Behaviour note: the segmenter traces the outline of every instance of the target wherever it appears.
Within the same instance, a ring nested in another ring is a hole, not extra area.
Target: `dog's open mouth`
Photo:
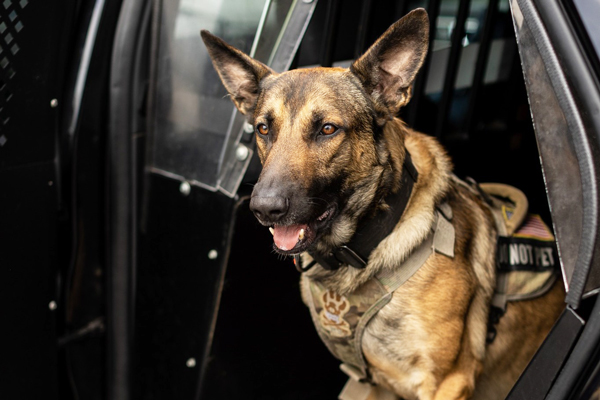
[[[274,243],[277,251],[283,254],[296,254],[307,250],[316,240],[320,232],[327,224],[331,220],[335,213],[335,207],[329,207],[326,211],[313,221],[306,224],[278,225],[274,225],[270,230],[273,235]]]

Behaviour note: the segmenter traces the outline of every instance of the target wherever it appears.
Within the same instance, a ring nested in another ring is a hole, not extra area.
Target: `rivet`
[[[190,368],[192,368],[196,366],[196,362],[195,358],[189,358],[186,362],[186,366]]]
[[[179,189],[182,195],[183,194],[185,196],[189,195],[191,191],[191,187],[189,183],[190,182],[184,181],[180,184],[180,188]]]
[[[216,259],[218,257],[218,253],[217,250],[213,249],[211,250],[210,250],[208,254],[208,258],[212,260]]]
[[[241,144],[239,144],[236,150],[236,157],[239,161],[243,161],[246,160],[249,154],[249,151],[247,147]]]
[[[52,108],[56,108],[58,105],[58,100],[56,99],[52,99],[50,103],[50,104]]]
[[[54,301],[50,301],[48,305],[48,308],[53,311],[57,309],[57,303],[53,300]]]
[[[252,125],[247,122],[245,122],[243,126],[243,129],[245,133],[250,134],[254,132],[254,127]]]

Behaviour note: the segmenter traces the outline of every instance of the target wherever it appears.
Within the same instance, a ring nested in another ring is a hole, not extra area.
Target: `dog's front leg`
[[[467,400],[471,399],[474,392],[476,378],[480,373],[482,369],[483,363],[475,358],[468,352],[462,352],[458,361],[456,368],[451,372],[445,376],[435,393],[434,400]]]
[[[433,400],[467,400],[472,398],[474,392],[476,379],[482,371],[483,367],[483,360],[485,353],[485,334],[487,331],[487,307],[484,305],[489,297],[483,289],[479,288],[475,293],[467,316],[465,328],[462,338],[461,349],[454,367],[445,376],[439,385]]]
[[[470,400],[474,390],[474,379],[473,374],[466,371],[458,371],[450,374],[443,380],[433,400]]]

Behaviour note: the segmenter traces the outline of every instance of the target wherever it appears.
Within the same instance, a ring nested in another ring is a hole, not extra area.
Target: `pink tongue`
[[[298,239],[301,229],[306,229],[308,225],[302,225],[298,225],[282,226],[274,226],[274,231],[273,236],[275,244],[278,248],[285,251],[293,249],[298,241]]]

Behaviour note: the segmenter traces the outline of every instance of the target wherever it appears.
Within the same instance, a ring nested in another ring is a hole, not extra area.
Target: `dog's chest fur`
[[[425,237],[430,230],[436,204],[443,198],[453,209],[456,234],[456,256],[454,260],[442,255],[433,254],[412,278],[396,290],[392,299],[370,322],[363,337],[363,351],[374,381],[407,398],[431,399],[441,379],[454,364],[460,351],[467,345],[479,361],[484,358],[487,317],[487,304],[493,292],[494,270],[493,249],[489,248],[496,234],[487,209],[477,197],[451,179],[449,162],[440,146],[428,137],[409,131],[405,139],[407,148],[419,173],[419,180],[404,215],[395,230],[374,252],[366,269],[358,271],[349,267],[333,272],[325,271],[319,268],[302,276],[302,292],[304,301],[309,302],[307,279],[325,280],[342,294],[354,289],[357,281],[362,283],[381,268],[396,268]],[[472,267],[475,263],[482,272],[478,275]],[[472,302],[478,303],[471,313]]]

